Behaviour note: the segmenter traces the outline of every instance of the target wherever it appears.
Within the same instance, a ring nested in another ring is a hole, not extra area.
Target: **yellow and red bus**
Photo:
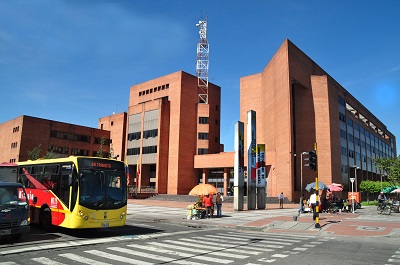
[[[124,226],[126,221],[127,203],[127,179],[125,163],[112,159],[93,157],[71,156],[66,158],[40,159],[33,161],[17,162],[18,181],[25,186],[29,202],[31,223],[36,223],[48,229],[51,225],[74,229],[83,228],[100,228]]]

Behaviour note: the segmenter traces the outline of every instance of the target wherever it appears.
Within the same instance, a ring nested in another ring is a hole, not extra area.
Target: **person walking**
[[[216,198],[217,214],[217,218],[223,217],[222,216],[222,207],[223,197],[220,192],[218,192]]]
[[[305,196],[303,193],[301,197],[300,196],[299,204],[300,206],[298,212],[298,216],[301,216],[299,215],[304,213],[305,198]]]
[[[311,195],[309,200],[312,208],[313,214],[313,220],[317,219],[316,218],[316,214],[317,198],[317,191],[316,191]],[[318,204],[320,204],[320,200],[318,195]]]
[[[283,203],[284,197],[283,192],[281,192],[278,197],[279,201],[279,208],[283,209]]]

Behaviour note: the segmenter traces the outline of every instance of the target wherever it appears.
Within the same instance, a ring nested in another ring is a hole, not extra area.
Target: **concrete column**
[[[203,168],[202,177],[202,183],[204,184],[208,183],[208,179],[209,169]]]
[[[223,194],[225,196],[227,196],[227,192],[229,187],[229,168],[224,168],[224,174],[223,172],[224,176],[223,174],[224,179]]]
[[[257,209],[265,209],[266,207],[266,200],[265,187],[257,187]]]

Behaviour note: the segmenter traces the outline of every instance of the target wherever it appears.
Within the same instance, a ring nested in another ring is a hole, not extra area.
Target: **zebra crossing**
[[[389,265],[400,264],[400,248],[399,250],[395,252],[395,254],[391,256],[388,260],[389,263],[388,263],[384,265]]]
[[[166,263],[177,264],[191,264],[195,265],[206,264],[251,264],[279,263],[279,261],[289,256],[304,252],[330,239],[328,238],[323,238],[312,235],[290,235],[267,233],[262,234],[258,233],[234,231],[220,232],[210,231],[205,235],[200,236],[195,235],[180,237],[168,237],[160,239],[144,240],[134,240],[130,241],[125,244],[117,244],[101,249],[90,249],[90,247],[79,252],[75,250],[74,253],[61,251],[57,254],[50,257],[47,253],[36,257],[27,258],[23,260],[3,262],[0,261],[0,265],[42,264],[46,265],[89,264],[104,265],[121,264],[138,264],[145,265]]]

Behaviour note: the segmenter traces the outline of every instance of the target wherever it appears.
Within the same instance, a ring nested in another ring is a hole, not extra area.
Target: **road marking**
[[[170,255],[174,255],[179,257],[190,258],[196,255],[192,254],[190,254],[181,252],[177,252],[177,251],[159,248],[154,247],[152,246],[148,246],[138,245],[130,244],[132,245],[128,245],[128,247],[133,248],[140,249],[148,251],[152,251],[152,252],[169,254]],[[205,263],[198,263],[185,260],[184,259],[183,264],[198,265],[202,265]],[[181,264],[181,262],[179,261],[173,261],[173,263],[176,263]]]
[[[270,257],[273,257],[284,258],[289,256],[290,255],[279,254],[275,254]]]
[[[192,248],[187,248],[188,250],[189,251],[207,254],[220,256],[223,257],[235,258],[240,259],[244,259],[250,257],[247,255],[241,255],[229,253],[225,253],[225,250],[223,249],[218,249],[218,252],[216,252],[216,247],[212,247],[211,251],[210,248],[202,248],[205,246],[201,245],[197,245]],[[184,246],[188,246],[188,245],[182,242],[179,242],[171,240],[164,240],[163,242],[180,245],[184,244]]]
[[[113,265],[109,263],[106,263],[98,261],[84,257],[74,254],[70,253],[66,253],[64,254],[59,254],[59,256],[64,257],[71,260],[82,263],[92,265],[92,264],[101,265]]]
[[[66,264],[51,260],[51,259],[45,257],[41,257],[39,258],[32,258],[31,260],[36,262],[39,263],[46,265],[66,265]]]
[[[140,264],[146,265],[150,265],[154,263],[150,263],[142,261],[136,259],[128,258],[116,255],[101,251],[95,250],[87,250],[89,251],[84,251],[84,252],[92,254],[102,258],[111,259],[116,261],[123,262],[131,264],[135,264],[142,265]],[[135,256],[137,256],[149,258],[155,259],[150,255],[142,252],[138,255]],[[166,262],[170,261],[173,259],[164,258],[162,259],[158,259]],[[110,247],[112,248],[107,248],[113,250],[118,249],[120,248],[114,248]],[[134,253],[128,253],[130,254],[135,255]],[[128,254],[126,251],[125,254]],[[155,256],[157,255],[152,255]],[[93,263],[96,264],[98,263]]]
[[[308,250],[308,248],[304,248],[299,247],[292,249],[298,251],[303,251]]]
[[[249,249],[254,250],[255,248],[253,247],[257,245],[253,243],[247,243],[246,241],[246,245],[252,245],[250,246],[246,246],[242,243],[238,242],[234,242],[225,240],[217,239],[213,239],[214,242],[218,243],[219,246],[224,245],[221,243],[226,243],[226,245],[233,246],[233,245],[238,246],[239,246],[244,249]],[[266,251],[273,251],[271,249],[282,248],[285,246],[280,246],[272,244],[273,245],[267,244],[262,244],[261,247],[265,247],[270,248],[269,250],[267,249],[259,249],[257,250]],[[197,238],[201,240],[201,242],[204,242],[204,237],[194,237],[192,238]],[[274,243],[273,241],[272,243]]]
[[[254,251],[237,249],[235,245],[227,244],[226,245],[222,244],[223,245],[219,244],[216,246],[200,245],[204,249],[208,249],[222,251],[229,252],[242,253],[252,255],[258,255],[262,253],[261,251]],[[196,240],[192,240],[196,242],[192,243],[189,243],[191,239],[179,239],[180,241],[173,241],[173,243],[181,245],[190,246],[194,247],[195,248],[199,247],[199,243],[203,242],[205,241]],[[181,241],[185,241],[183,242],[179,242]]]
[[[264,258],[257,260],[259,261],[269,263],[275,262],[277,260],[275,259],[271,259]]]
[[[233,262],[233,260],[229,260],[214,258],[209,257],[205,256],[198,256],[198,254],[194,255],[190,258],[194,258],[211,262],[218,263],[223,263],[225,264]],[[165,248],[176,249],[178,250],[189,251],[198,252],[194,249],[176,246],[172,246],[172,245],[154,242],[149,242],[149,244],[160,247]]]

